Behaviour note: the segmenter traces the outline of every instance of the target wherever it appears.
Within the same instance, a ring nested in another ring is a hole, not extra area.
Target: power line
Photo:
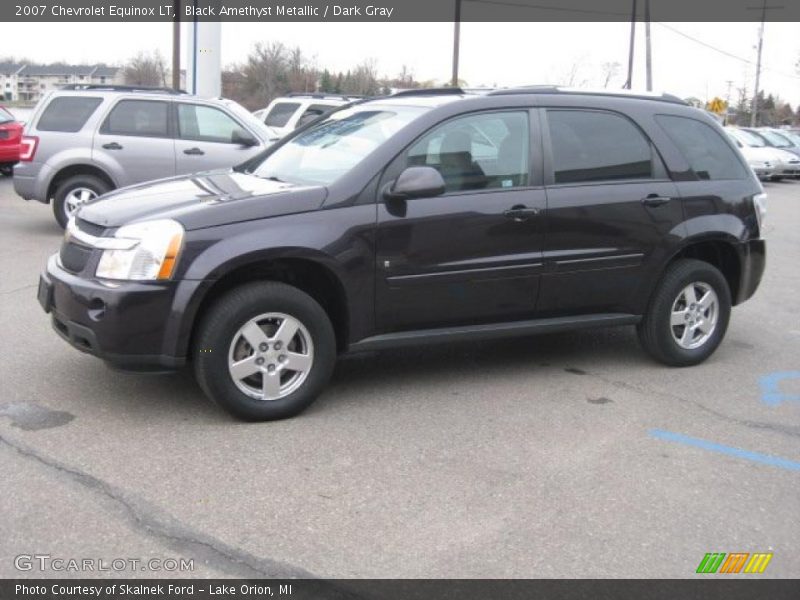
[[[756,67],[755,62],[746,58],[739,56],[710,44],[687,34],[673,27],[660,22],[654,22],[658,25],[670,31],[687,39],[728,57]],[[800,76],[787,73],[768,67],[762,67],[762,70],[770,71],[775,74],[794,79],[800,79]]]

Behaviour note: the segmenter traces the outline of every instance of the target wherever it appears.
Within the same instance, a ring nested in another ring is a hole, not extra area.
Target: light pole
[[[451,84],[452,87],[458,87],[459,52],[460,42],[460,31],[461,9],[461,0],[455,0],[454,32],[453,51],[453,58]]]

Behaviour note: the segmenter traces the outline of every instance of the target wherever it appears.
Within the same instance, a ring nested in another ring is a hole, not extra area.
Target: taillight
[[[20,144],[20,161],[29,162],[33,160],[38,144],[39,138],[35,136],[27,136],[23,135]]]

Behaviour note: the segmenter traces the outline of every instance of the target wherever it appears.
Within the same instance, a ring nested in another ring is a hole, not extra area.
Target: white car
[[[275,132],[276,138],[280,139],[306,123],[339,107],[360,98],[360,96],[350,96],[317,93],[313,94],[293,94],[275,99],[265,108],[252,113],[268,126],[271,130]]]
[[[725,131],[742,153],[751,168],[761,180],[766,180],[772,177],[775,172],[776,164],[776,158],[773,154],[772,150],[755,137],[734,127],[726,127]]]
[[[770,147],[760,135],[739,128],[725,127],[726,131],[737,144],[750,165],[761,179],[770,179],[775,182],[787,177],[796,177],[800,172],[800,158],[792,153],[778,148]]]

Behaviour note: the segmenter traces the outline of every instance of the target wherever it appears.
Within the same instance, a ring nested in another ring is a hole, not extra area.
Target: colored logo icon
[[[758,574],[763,573],[772,558],[773,553],[707,553],[701,561],[696,570],[696,573],[709,574],[735,574],[739,573]]]
[[[789,380],[796,380],[800,379],[800,371],[789,371],[785,372],[776,372],[765,376],[760,379],[761,397],[762,402],[768,405],[775,406],[780,404],[785,401],[791,401],[800,402],[800,394],[791,394],[781,390],[781,384]]]

